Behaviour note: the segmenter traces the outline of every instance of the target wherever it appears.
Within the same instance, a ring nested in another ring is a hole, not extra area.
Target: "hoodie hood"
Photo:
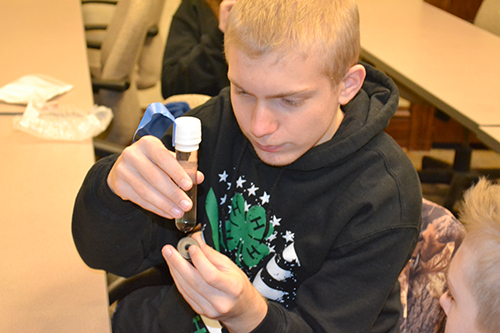
[[[390,120],[397,110],[399,99],[399,95],[397,87],[391,79],[381,72],[369,65],[363,64],[366,69],[367,73],[365,81],[361,89],[358,93],[349,103],[342,107],[344,114],[344,118],[339,128],[331,140],[315,147],[311,149],[296,161],[285,168],[292,170],[313,170],[335,163],[348,157],[366,145],[376,136],[381,134],[388,125]]]

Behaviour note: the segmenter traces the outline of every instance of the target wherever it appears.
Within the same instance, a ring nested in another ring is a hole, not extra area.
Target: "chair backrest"
[[[84,22],[86,42],[88,47],[99,49],[105,34],[107,26],[112,19],[117,1],[91,0],[82,0],[82,17]]]
[[[146,38],[146,34],[152,14],[151,10],[152,8],[150,1],[134,0],[119,0],[116,6],[114,15],[106,31],[101,47],[101,59],[102,69],[101,78],[110,79],[122,79],[126,76],[131,75],[137,63],[138,58],[141,53]]]
[[[111,108],[114,114],[113,120],[108,128],[100,137],[106,141],[126,146],[131,142],[136,128],[142,116],[137,90],[135,70],[146,39],[147,29],[149,28],[152,14],[152,2],[141,0],[120,0],[116,5],[113,17],[109,24],[101,46],[101,72],[98,79],[105,81],[126,81],[130,83],[130,87],[124,91],[100,89],[95,98],[96,103]]]
[[[164,48],[166,40],[159,31],[154,35],[147,35],[139,60],[137,72],[137,85],[138,89],[147,89],[159,83],[161,76],[162,61]],[[159,30],[163,28],[161,22],[165,0],[148,0],[152,6],[152,11],[150,24],[154,26]]]
[[[151,6],[150,13],[149,24],[144,45],[139,56],[136,82],[138,89],[146,89],[155,86],[160,80],[163,51],[166,40],[165,35],[160,33],[160,30],[164,28],[161,22],[165,0],[148,0]],[[90,71],[94,77],[100,76],[101,69],[101,65],[100,61],[101,57],[100,50],[104,39],[109,30],[107,29],[113,19],[117,5],[119,1],[107,0],[82,0],[82,12],[86,37]]]
[[[82,14],[85,31],[85,37],[87,44],[87,55],[90,73],[92,77],[99,77],[101,71],[100,50],[102,42],[106,33],[106,29],[114,14],[117,2],[106,1],[102,0],[82,0]]]
[[[490,32],[500,36],[500,0],[484,0],[479,9],[474,20],[474,24]]]
[[[462,224],[456,219],[452,213],[441,206],[424,199],[422,209],[422,220],[420,236],[410,261],[400,275],[399,280],[401,287],[401,299],[403,306],[402,320],[400,327],[400,332],[438,332],[444,321],[445,315],[440,306],[439,301],[440,296],[446,291],[446,270],[453,256],[465,237],[465,230]]]

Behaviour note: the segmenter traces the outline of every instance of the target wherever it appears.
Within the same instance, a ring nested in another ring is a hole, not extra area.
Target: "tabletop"
[[[80,1],[76,0],[59,1],[55,0],[36,1],[32,0],[0,0],[0,28],[1,33],[0,62],[0,87],[28,74],[44,74],[76,86],[62,98],[57,99],[86,110],[90,109],[93,103],[91,84],[87,62],[86,46],[84,40]],[[12,105],[0,102],[0,111],[9,112],[20,112],[24,111],[24,106]]]
[[[105,272],[89,269],[79,256],[72,239],[71,228],[72,211],[75,198],[86,173],[94,162],[93,146],[90,139],[80,142],[66,142],[41,139],[13,129],[14,116],[0,113],[0,296],[0,332],[110,332]],[[55,99],[60,102],[85,110],[90,110],[93,101],[87,61],[80,4],[78,0],[55,1],[9,0],[0,0],[0,25],[2,46],[0,50],[0,87],[26,74],[45,74],[73,85],[73,90]],[[0,112],[22,112],[25,106],[0,103]]]
[[[479,126],[488,125],[500,125],[500,63],[498,59],[500,52],[500,37],[486,31],[429,4],[421,0],[357,0],[360,12],[362,56],[395,79],[400,84],[450,116],[474,132],[479,131]]]
[[[109,332],[109,321],[105,275],[100,271],[93,271],[85,265],[77,253],[71,234],[71,219],[74,200],[85,175],[93,161],[93,148],[89,142],[59,142],[40,139],[12,129],[12,116],[0,116],[0,259],[0,332]]]
[[[477,135],[479,140],[494,150],[498,153],[500,153],[500,126],[481,126],[479,131]]]

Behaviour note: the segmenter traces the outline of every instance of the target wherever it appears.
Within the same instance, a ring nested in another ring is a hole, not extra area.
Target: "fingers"
[[[141,147],[143,147],[145,153],[152,163],[153,163],[160,169],[156,171],[162,171],[170,177],[179,187],[185,191],[189,190],[192,186],[192,180],[186,172],[176,160],[175,153],[170,151],[165,148],[160,140],[153,137],[146,137],[148,140],[143,141]]]
[[[198,290],[203,283],[203,281],[196,269],[187,261],[170,245],[166,245],[162,250],[162,253],[168,265],[172,277],[179,291],[197,314],[207,315],[206,309],[211,309],[212,307],[206,298],[202,296]]]
[[[176,218],[177,215],[182,216],[182,212],[173,204],[169,205],[169,202],[163,200],[161,194],[153,188],[149,187],[145,184],[140,184],[143,188],[142,190],[138,189],[137,192],[127,182],[122,182],[118,186],[119,190],[117,194],[123,199],[133,202],[145,209],[165,218]],[[123,192],[123,196],[119,194]]]
[[[108,177],[108,184],[112,191],[123,199],[131,201],[146,209],[166,218],[180,218],[185,211],[189,211],[192,206],[192,202],[183,190],[189,190],[193,185],[190,177],[175,159],[175,154],[167,150],[159,139],[151,136],[146,136],[131,146],[126,148],[117,160]],[[198,182],[203,181],[204,177],[201,171],[198,175]]]
[[[267,306],[265,300],[253,286],[246,275],[228,258],[212,249],[201,241],[200,233],[196,233],[192,236],[199,242],[200,246],[193,245],[188,249],[194,266],[184,259],[171,245],[167,245],[163,248],[162,252],[168,264],[172,276],[179,291],[190,305],[197,313],[213,319],[220,320],[226,324],[234,324],[233,327],[247,327],[249,332],[256,327],[262,320],[267,312]],[[213,258],[220,270],[211,263]]]
[[[201,231],[191,236],[198,242],[199,246],[190,246],[189,251],[192,264],[195,266],[203,280],[210,288],[211,295],[209,299],[218,313],[224,313],[228,310],[227,306],[240,295],[249,283],[248,278],[244,272],[233,262],[226,256],[216,251],[216,250],[205,244],[201,238]]]
[[[202,172],[198,171],[197,172],[197,184],[201,184],[204,180],[204,174]]]
[[[202,253],[205,258],[210,264],[210,265],[219,270],[223,271],[228,270],[228,267],[237,267],[227,256],[223,255],[208,245],[203,241],[201,232],[196,232],[191,235],[192,238],[196,240]],[[201,255],[198,255],[200,262],[204,258]],[[195,260],[192,256],[191,259]],[[199,265],[205,267],[205,265]]]
[[[233,262],[229,258],[213,249],[201,241],[200,232],[192,236],[198,241],[200,246],[191,246],[189,249],[191,260],[198,272],[202,280],[198,280],[193,288],[193,293],[199,293],[207,303],[198,301],[198,305],[205,305],[208,307],[204,307],[206,316],[220,320],[226,320],[244,315],[249,308],[254,308],[259,315],[258,323],[262,319],[261,312],[267,312],[265,304],[262,297],[251,283],[245,273]]]

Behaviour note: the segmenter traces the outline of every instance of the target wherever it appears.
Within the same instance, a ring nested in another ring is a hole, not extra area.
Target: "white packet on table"
[[[0,88],[0,101],[13,104],[28,104],[30,100],[37,96],[38,96],[47,101],[72,89],[74,86],[48,76],[39,74],[34,75],[26,75]]]

